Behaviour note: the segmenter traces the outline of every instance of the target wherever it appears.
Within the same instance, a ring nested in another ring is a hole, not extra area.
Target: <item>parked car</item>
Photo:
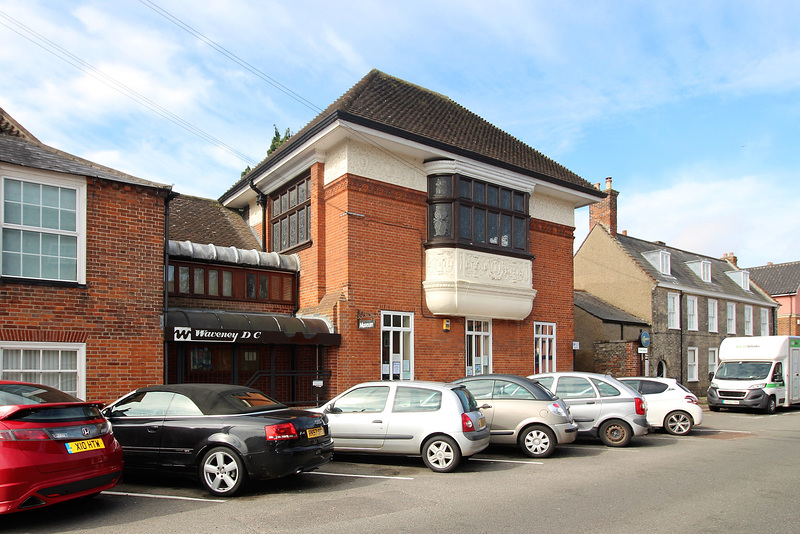
[[[529,376],[552,391],[568,405],[575,421],[578,425],[580,435],[599,437],[606,446],[619,447],[628,445],[634,436],[642,436],[648,434],[651,428],[646,418],[646,403],[641,394],[610,376],[601,374],[580,372],[556,372]]]
[[[693,426],[701,425],[703,416],[702,409],[698,404],[698,399],[694,394],[675,379],[655,377],[625,377],[618,380],[636,390],[644,396],[647,404],[647,419],[651,426],[661,428],[674,435],[686,435],[692,430]]]
[[[137,389],[109,405],[103,412],[110,420],[117,438],[123,446],[126,468],[169,470],[198,477],[205,488],[214,495],[229,496],[238,492],[248,479],[270,479],[315,469],[331,460],[333,445],[325,415],[290,408],[270,398],[260,391],[244,386],[216,384],[180,384],[154,386]]]
[[[123,468],[123,450],[112,433],[110,426],[101,413],[102,403],[86,402],[54,388],[38,384],[8,381],[0,381],[0,513],[8,513],[37,508],[72,499],[94,495],[114,487],[120,479]]]
[[[529,457],[544,458],[553,454],[556,446],[573,442],[577,436],[578,426],[574,422],[566,404],[534,380],[519,376],[504,374],[488,374],[472,376],[460,379],[454,382],[465,385],[475,397],[478,404],[487,403],[480,407],[490,428],[490,444],[517,445]]]
[[[385,381],[357,384],[315,410],[327,415],[336,451],[349,452],[421,456],[427,467],[436,472],[450,472],[458,466],[462,458],[471,456],[485,449],[489,445],[490,432],[473,396],[464,385],[416,381]]]

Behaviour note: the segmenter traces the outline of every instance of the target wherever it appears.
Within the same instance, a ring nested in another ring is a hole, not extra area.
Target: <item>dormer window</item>
[[[671,275],[671,253],[665,250],[661,250],[660,253],[660,273],[667,275]]]
[[[712,278],[711,262],[707,260],[701,261],[701,270],[702,274],[701,276],[703,281],[709,283],[711,282]]]
[[[727,271],[725,274],[740,286],[740,287],[746,291],[750,291],[750,278],[749,271],[739,270],[734,271]]]
[[[655,268],[659,270],[660,273],[671,277],[671,256],[670,252],[664,249],[660,249],[642,253],[643,257]]]

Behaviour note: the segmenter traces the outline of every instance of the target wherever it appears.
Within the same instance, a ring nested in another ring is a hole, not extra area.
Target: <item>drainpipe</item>
[[[683,335],[684,331],[683,326],[684,322],[683,322],[685,306],[683,302],[683,292],[679,290],[679,326],[680,358],[679,377],[679,381],[682,385],[684,382],[684,375],[683,371],[684,357],[684,352],[683,354],[684,346]],[[687,325],[688,328],[688,322]],[[698,357],[699,360],[699,354]]]
[[[261,206],[262,212],[262,251],[267,252],[267,237],[266,233],[267,229],[266,220],[266,212],[268,199],[267,195],[256,187],[254,182],[254,178],[251,178],[249,182],[249,187],[258,194],[257,204]]]
[[[169,207],[171,202],[181,194],[170,190],[165,199],[164,214],[164,231],[163,294],[162,327],[163,333],[163,360],[164,364],[163,371],[163,383],[167,385],[169,367],[167,333],[167,318],[169,302],[168,280],[169,264],[169,236],[170,216]]]

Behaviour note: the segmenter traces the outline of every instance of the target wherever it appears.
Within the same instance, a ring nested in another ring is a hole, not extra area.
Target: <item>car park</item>
[[[568,405],[575,421],[578,425],[580,435],[595,437],[599,437],[604,444],[611,447],[620,447],[628,445],[634,436],[642,436],[648,434],[651,428],[646,418],[646,403],[641,394],[610,376],[596,373],[576,372],[555,372],[528,376],[552,391]]]
[[[292,409],[270,398],[260,391],[242,386],[218,384],[179,384],[146,387],[138,389],[112,403],[103,412],[110,420],[117,438],[123,446],[126,468],[173,471],[198,477],[205,488],[214,495],[229,496],[238,492],[248,479],[270,479],[316,469],[332,458],[333,446],[325,415],[304,410]]]
[[[102,403],[86,402],[49,386],[22,382],[0,381],[0,514],[34,509],[73,499],[95,495],[114,487],[120,479],[123,471],[123,452],[101,412]]]
[[[477,400],[478,404],[485,403],[481,408],[491,432],[490,442],[494,444],[517,445],[528,457],[543,458],[552,455],[557,445],[572,443],[577,435],[578,426],[574,422],[566,404],[534,380],[519,376],[503,374],[487,374],[468,377],[455,381],[466,386]]]
[[[327,415],[336,452],[348,452],[421,456],[426,466],[436,472],[449,472],[457,468],[462,458],[469,457],[485,449],[489,445],[490,432],[482,413],[478,409],[477,402],[464,385],[417,381],[383,381],[362,383],[352,387],[315,410]]]
[[[667,432],[674,435],[685,435],[691,432],[693,427],[702,424],[703,412],[698,403],[698,398],[689,390],[675,379],[658,377],[623,377],[618,380],[636,390],[644,396],[647,406],[647,420],[653,427],[662,428]]]

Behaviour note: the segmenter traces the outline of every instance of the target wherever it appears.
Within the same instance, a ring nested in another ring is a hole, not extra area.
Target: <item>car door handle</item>
[[[147,427],[147,431],[150,433],[154,433],[158,432],[159,428],[159,426],[154,426],[156,425]]]
[[[588,405],[589,404],[595,404],[595,401],[588,401],[586,404]]]
[[[373,423],[378,424],[382,424],[382,420],[374,420]]]

